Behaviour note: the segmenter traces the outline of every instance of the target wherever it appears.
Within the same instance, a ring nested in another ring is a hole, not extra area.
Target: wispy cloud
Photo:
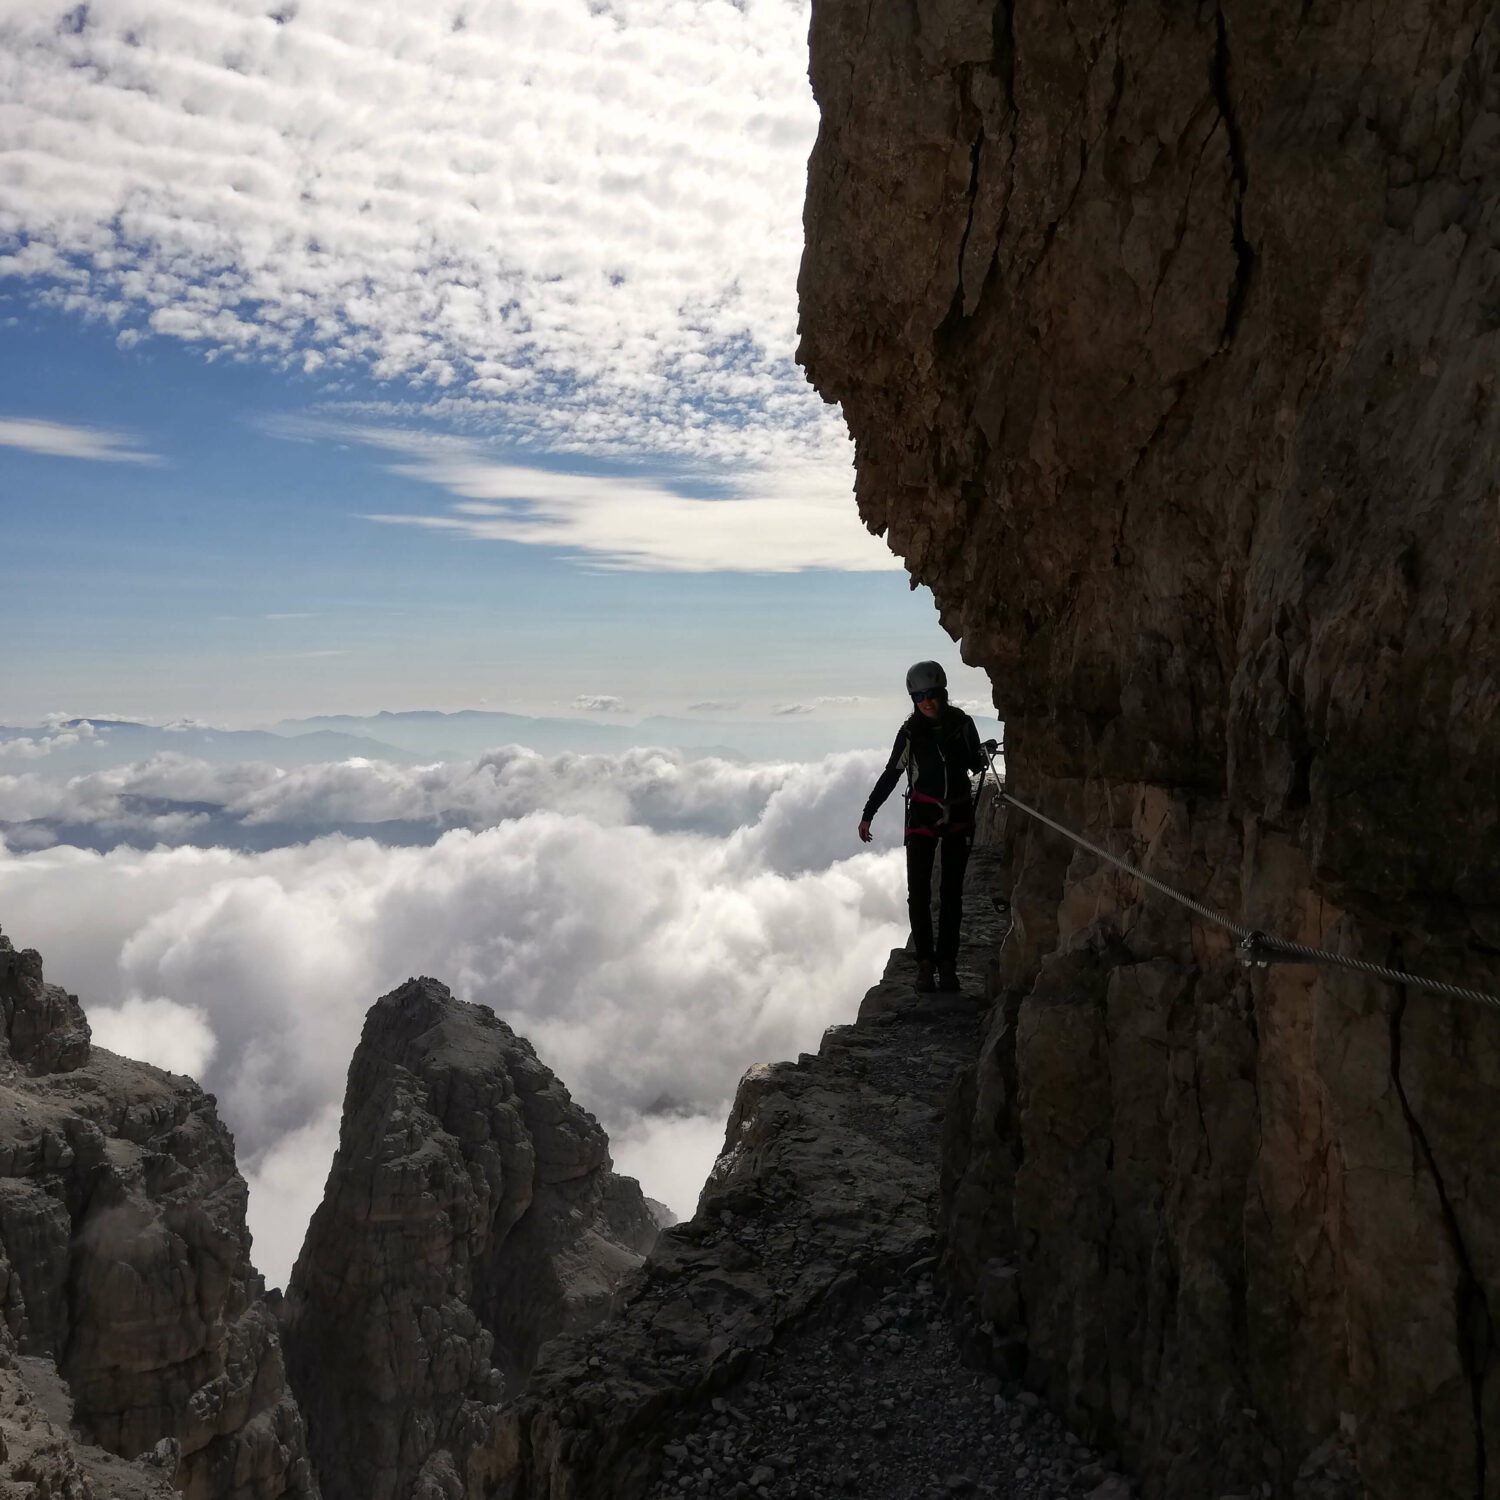
[[[583,694],[572,699],[572,707],[587,712],[612,713],[624,712],[626,707],[622,699],[615,695]]]
[[[788,572],[816,568],[855,571],[889,570],[899,566],[887,549],[864,530],[851,503],[851,474],[820,465],[754,471],[719,489],[732,488],[729,496],[709,498],[683,493],[658,478],[564,472],[493,460],[478,441],[390,429],[336,429],[345,437],[404,456],[393,472],[433,485],[459,497],[442,515],[375,513],[365,519],[452,533],[470,539],[540,545],[582,553],[609,567],[691,572],[716,571]]]
[[[798,702],[792,702],[773,706],[771,711],[776,716],[792,716],[810,714],[815,712],[814,706]]]
[[[740,705],[736,702],[728,702],[713,700],[703,700],[688,704],[687,709],[691,712],[731,712],[737,710]]]
[[[0,446],[12,447],[47,456],[97,461],[142,464],[160,463],[158,456],[144,451],[128,436],[104,430],[70,425],[41,419],[0,417]],[[0,212],[0,229],[5,220]]]

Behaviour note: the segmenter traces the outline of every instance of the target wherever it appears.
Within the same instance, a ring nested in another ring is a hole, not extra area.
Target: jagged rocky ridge
[[[316,1496],[300,1417],[285,1380],[276,1323],[249,1257],[245,1185],[212,1099],[192,1081],[94,1047],[78,1000],[44,980],[40,956],[0,939],[0,1311],[0,1494],[153,1497],[178,1489],[191,1500],[284,1500]]]
[[[612,1172],[605,1133],[519,1037],[487,1008],[455,1000],[442,983],[413,978],[372,1006],[351,1064],[339,1148],[287,1291],[286,1336],[294,1388],[307,1416],[313,1455],[327,1500],[454,1500],[489,1493],[496,1428],[507,1400],[514,1401],[546,1339],[592,1325],[609,1312],[619,1283],[640,1264],[659,1229],[635,1181]]]
[[[362,1500],[480,1496],[489,1492],[504,1404],[515,1400],[544,1341],[597,1323],[657,1237],[664,1210],[611,1170],[605,1134],[518,1036],[485,1008],[457,1001],[435,980],[413,980],[373,1005],[352,1064],[339,1152],[283,1305],[269,1300],[249,1258],[244,1185],[211,1098],[190,1081],[94,1047],[78,1000],[44,981],[40,956],[0,941],[0,1497],[149,1500],[180,1492],[192,1500],[318,1500],[313,1453],[326,1495]],[[286,1340],[301,1408],[282,1366]]]
[[[933,591],[945,625],[993,681],[1017,793],[1252,927],[1493,990],[1500,988],[1500,513],[1496,509],[1500,300],[1500,13],[1458,0],[1166,3],[1161,0],[813,0],[810,69],[823,120],[809,169],[800,358],[824,397],[841,402],[854,437],[860,512]],[[1089,1437],[1122,1450],[1153,1496],[1368,1494],[1388,1499],[1500,1496],[1500,1150],[1500,1015],[1316,967],[1241,971],[1227,937],[1012,813],[1004,832],[1015,917],[1005,979],[953,1137],[944,1214],[953,1274],[978,1294],[992,1265],[1019,1267],[1030,1383]]]

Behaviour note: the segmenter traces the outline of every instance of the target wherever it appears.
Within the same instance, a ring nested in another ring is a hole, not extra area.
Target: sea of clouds
[[[257,1262],[274,1284],[284,1281],[321,1190],[336,1140],[346,1069],[368,1005],[411,975],[430,974],[507,1019],[609,1130],[617,1165],[685,1216],[718,1149],[735,1083],[748,1065],[813,1048],[825,1026],[848,1019],[906,930],[898,815],[887,809],[870,850],[855,841],[859,809],[883,758],[877,751],[834,755],[816,763],[747,765],[665,751],[550,756],[509,746],[473,760],[407,768],[362,759],[282,771],[262,764],[214,765],[176,756],[51,782],[28,770],[0,775],[0,923],[16,943],[41,949],[49,977],[81,995],[99,1044],[193,1075],[217,1095],[249,1182]],[[234,830],[273,829],[275,847],[232,847]]]

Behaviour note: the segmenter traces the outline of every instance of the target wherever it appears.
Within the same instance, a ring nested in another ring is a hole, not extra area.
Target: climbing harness
[[[936,822],[931,825],[913,825],[908,822],[904,830],[907,835],[917,834],[936,838],[949,834],[967,832],[971,826],[970,822],[951,822],[951,802],[912,790],[907,793],[908,816],[910,804],[915,802],[937,806],[941,810]]]
[[[906,794],[907,818],[904,830],[905,836],[920,835],[936,839],[948,830],[949,809],[946,801],[914,790],[909,790]],[[910,808],[913,803],[933,805],[940,809],[937,821],[930,825],[913,825],[910,821]]]
[[[1240,963],[1262,968],[1273,962],[1310,962],[1349,969],[1395,985],[1416,987],[1452,998],[1476,1002],[1500,1009],[1500,996],[1296,943],[1238,924],[1219,911],[1197,901],[1149,875],[1080,834],[1020,801],[1007,791],[997,770],[994,778],[998,798],[1055,831],[1159,893],[1166,896],[1210,922],[1229,930],[1239,941],[1236,952]],[[994,751],[986,750],[992,771]]]

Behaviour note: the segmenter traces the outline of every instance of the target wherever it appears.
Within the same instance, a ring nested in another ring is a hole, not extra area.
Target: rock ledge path
[[[1015,1500],[1126,1500],[1131,1490],[1003,1371],[967,1367],[937,1279],[936,1221],[945,1108],[957,1075],[972,1063],[1006,920],[994,896],[999,850],[976,848],[967,883],[961,995],[915,995],[912,956],[897,949],[851,1025],[829,1028],[816,1054],[751,1069],[740,1085],[721,1156],[693,1219],[664,1233],[617,1316],[582,1336],[547,1347],[528,1391],[510,1412],[495,1451],[498,1494],[537,1500],[671,1500],[680,1496],[815,1500],[850,1494],[873,1500],[972,1494]]]

